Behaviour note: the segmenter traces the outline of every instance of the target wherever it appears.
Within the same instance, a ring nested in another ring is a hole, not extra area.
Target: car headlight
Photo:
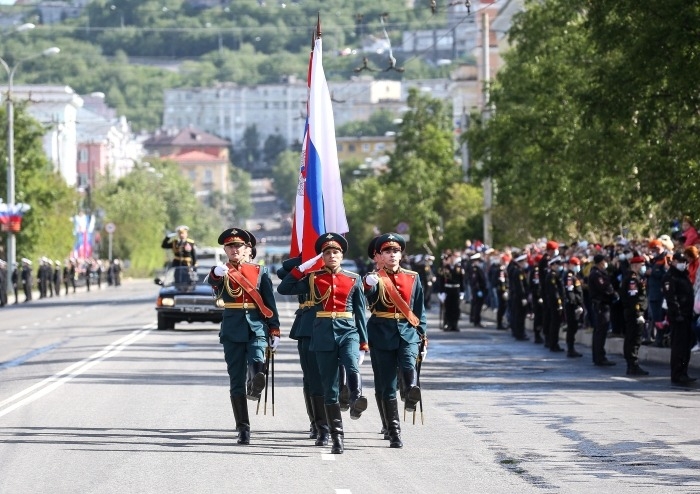
[[[157,306],[162,307],[172,307],[176,304],[174,298],[168,297],[159,297],[157,302]]]
[[[225,304],[224,300],[220,298],[216,299],[216,306],[220,308],[223,308]]]

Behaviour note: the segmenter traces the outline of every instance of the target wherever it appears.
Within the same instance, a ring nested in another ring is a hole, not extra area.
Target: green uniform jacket
[[[221,325],[220,342],[227,340],[233,342],[248,342],[250,338],[249,331],[253,332],[257,337],[266,339],[268,335],[268,327],[270,331],[279,329],[279,317],[276,305],[272,283],[266,267],[250,263],[241,263],[238,269],[251,283],[256,286],[266,307],[272,310],[273,316],[268,319],[264,318],[257,308],[225,308]],[[208,282],[214,289],[218,298],[222,298],[225,303],[255,303],[249,294],[226,276],[216,277],[213,267],[208,277]],[[225,265],[230,269],[237,269],[229,263]]]
[[[315,311],[309,302],[309,298],[308,294],[298,294],[299,307],[295,312],[295,318],[289,333],[289,338],[297,340],[301,338],[311,338],[312,335],[313,323],[315,319]],[[282,280],[290,273],[284,267],[277,270],[277,277]]]
[[[375,312],[390,313],[400,313],[384,290],[385,278],[380,278],[379,283],[371,287],[365,284],[365,292],[372,315],[368,322],[368,331],[370,347],[382,350],[395,350],[399,348],[400,338],[409,343],[420,343],[421,337],[426,335],[427,327],[427,319],[424,304],[423,288],[417,272],[400,268],[394,273],[387,272],[403,299],[409,306],[420,322],[418,327],[411,326],[407,319],[403,318],[396,319],[392,318],[378,317]]]
[[[325,268],[305,275],[295,268],[284,278],[277,289],[280,294],[287,295],[308,294],[314,304],[311,312],[314,316],[312,331],[312,340],[310,348],[315,351],[331,351],[343,344],[345,339],[357,336],[361,347],[367,344],[366,309],[366,303],[359,275],[342,269],[335,273]],[[315,317],[319,311],[330,312],[352,312],[353,318]],[[300,323],[300,328],[305,328],[309,326],[303,319]]]

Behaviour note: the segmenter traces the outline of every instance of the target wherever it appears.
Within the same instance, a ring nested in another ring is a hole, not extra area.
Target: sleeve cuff
[[[364,342],[360,344],[360,350],[365,352],[369,352],[369,346],[367,342]]]
[[[304,273],[301,271],[300,271],[298,267],[295,267],[290,273],[295,279],[299,280],[303,278],[304,277]]]
[[[272,337],[281,337],[280,331],[279,328],[270,328],[268,332],[269,336]]]

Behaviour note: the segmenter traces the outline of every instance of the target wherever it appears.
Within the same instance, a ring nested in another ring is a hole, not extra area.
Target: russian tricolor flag
[[[310,58],[308,111],[302,147],[300,169],[295,208],[290,256],[294,257],[301,254],[303,262],[316,256],[315,241],[322,233],[331,232],[346,234],[349,230],[343,200],[331,99],[322,64],[322,41],[319,36],[315,41],[313,51]]]

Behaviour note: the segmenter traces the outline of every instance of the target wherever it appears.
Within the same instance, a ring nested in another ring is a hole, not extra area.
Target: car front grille
[[[210,296],[175,296],[175,306],[214,306],[215,304],[214,299]]]

